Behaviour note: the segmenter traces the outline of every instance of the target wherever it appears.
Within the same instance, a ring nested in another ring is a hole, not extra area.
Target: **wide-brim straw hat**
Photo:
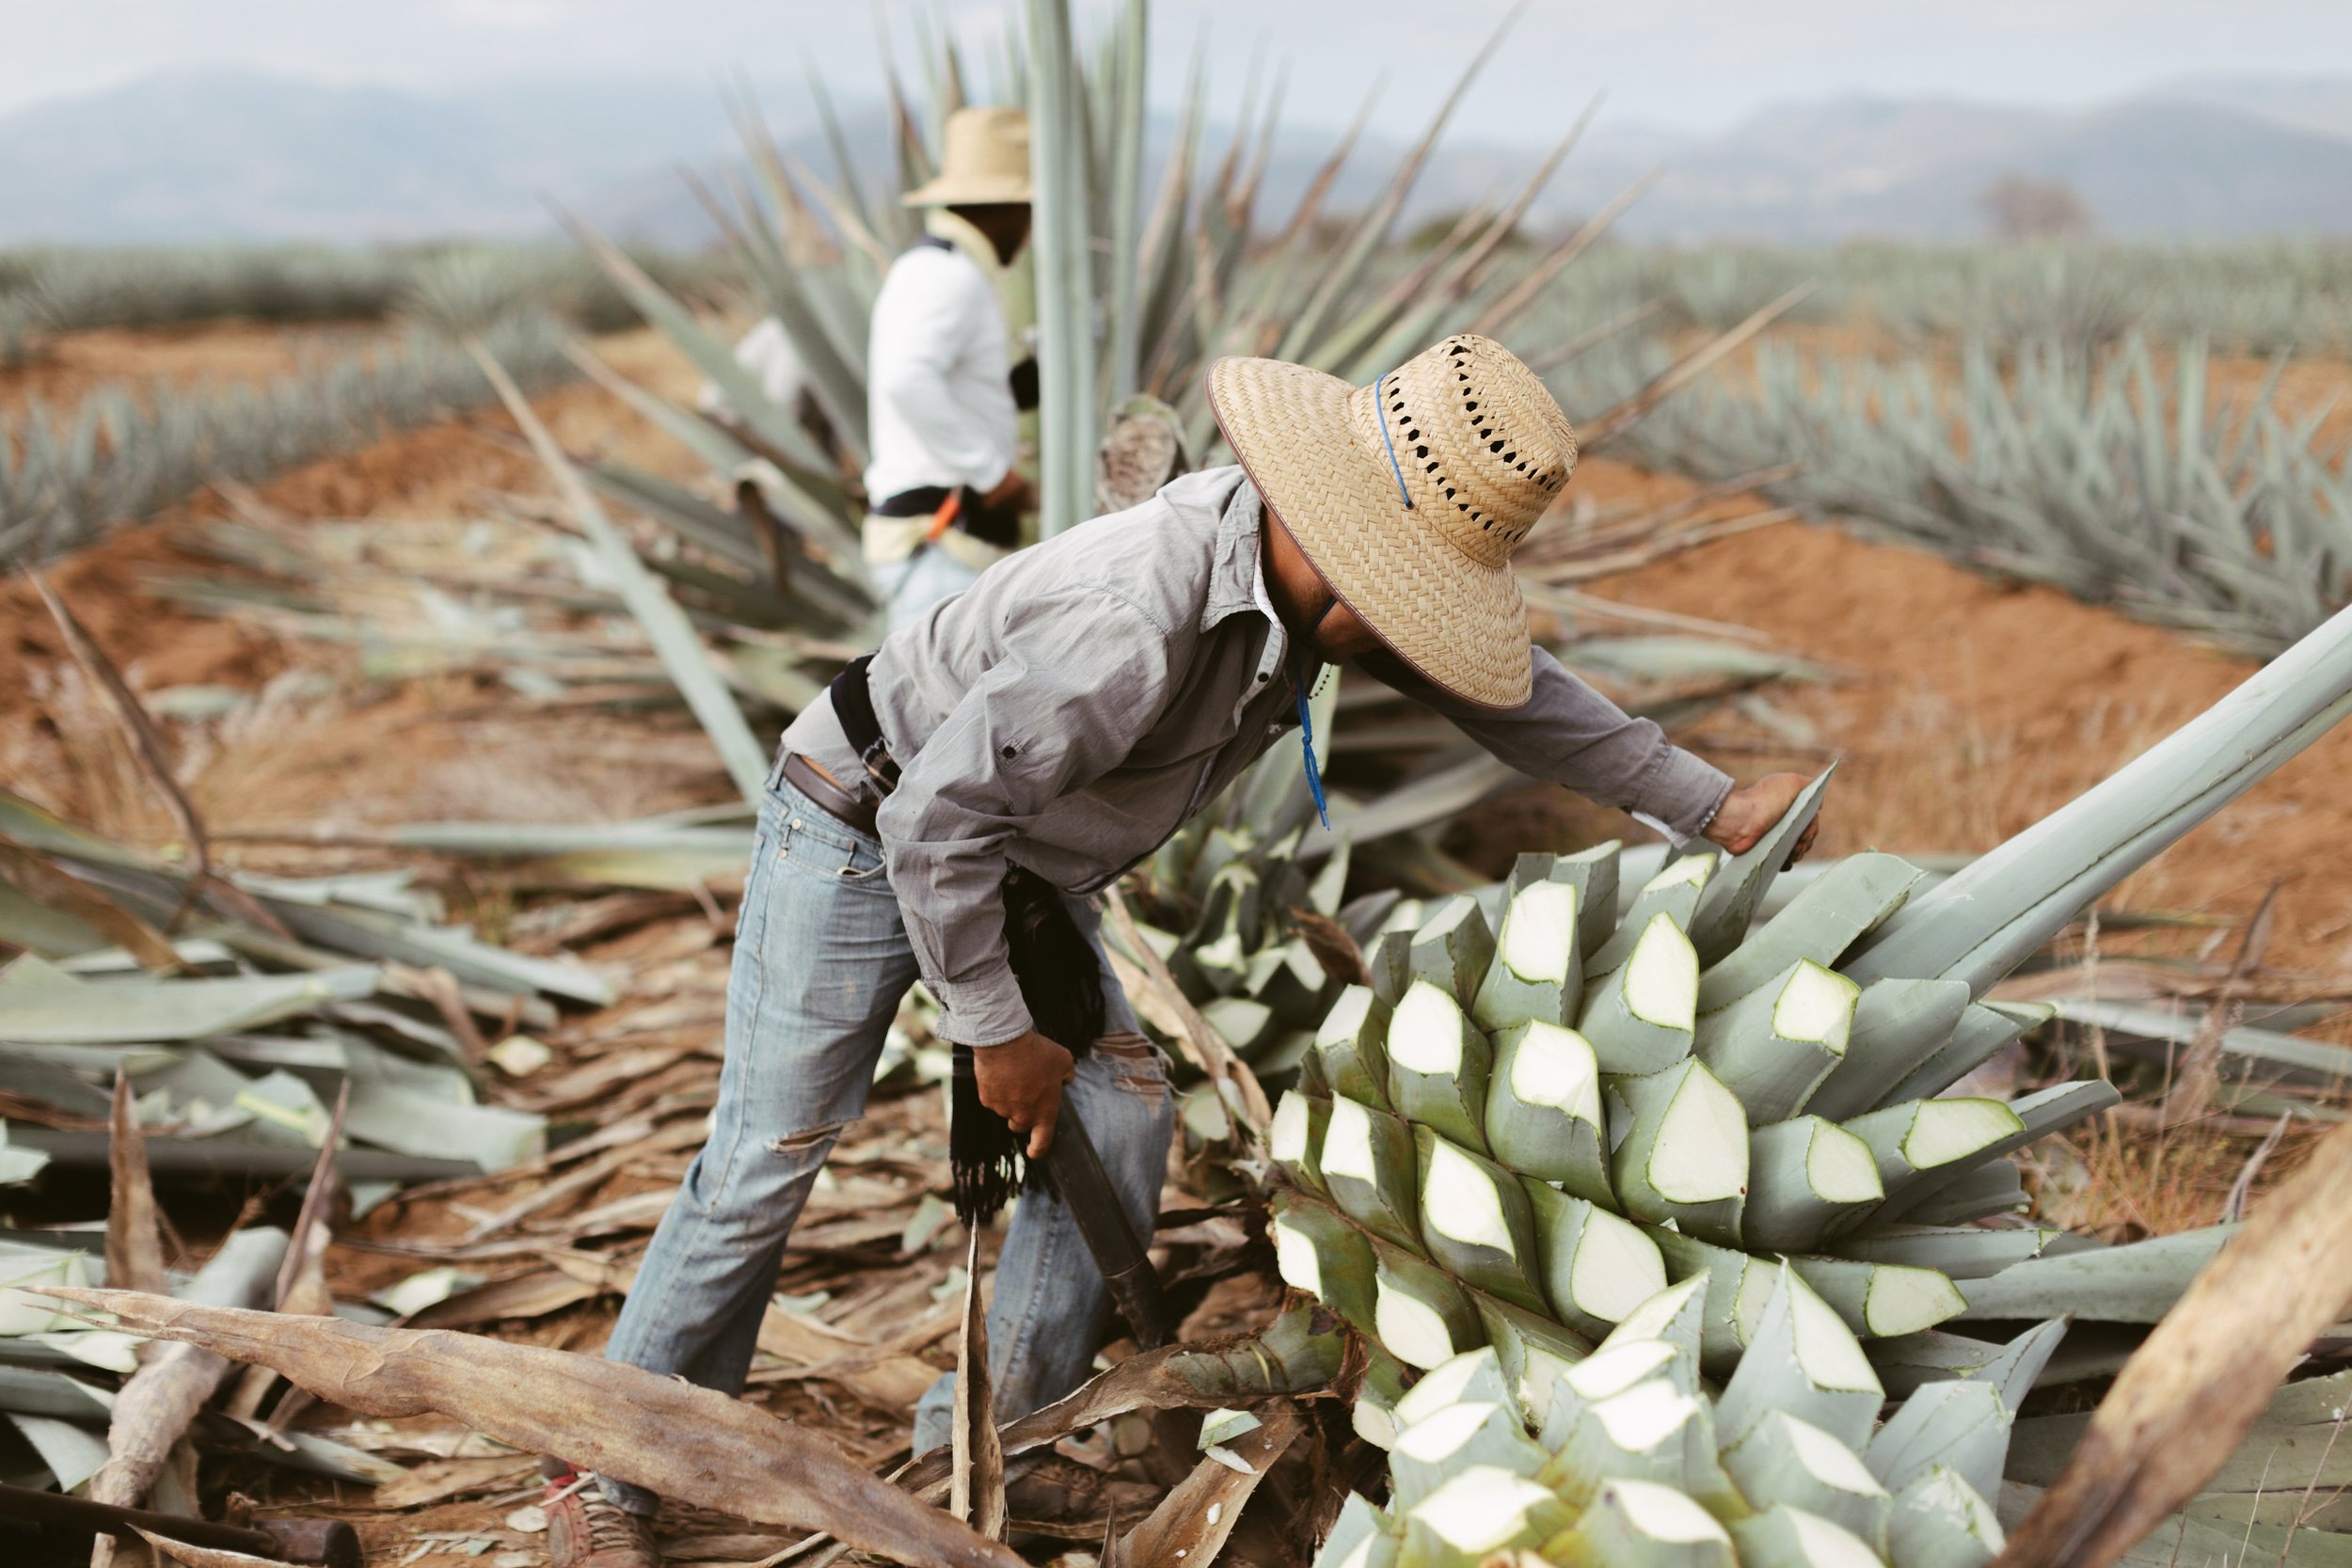
[[[936,177],[901,198],[907,206],[980,205],[1030,202],[1032,198],[1029,120],[1025,111],[1015,107],[977,106],[959,109],[949,116],[944,130],[942,165]]]
[[[1507,709],[1525,703],[1532,689],[1532,638],[1510,557],[1569,481],[1579,451],[1571,424],[1534,372],[1488,338],[1464,334],[1449,338],[1364,388],[1309,368],[1268,359],[1226,357],[1212,365],[1207,381],[1211,408],[1227,440],[1270,510],[1334,592],[1397,655],[1432,683],[1475,705]]]

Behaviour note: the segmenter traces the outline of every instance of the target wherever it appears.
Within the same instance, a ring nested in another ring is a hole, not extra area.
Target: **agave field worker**
[[[1746,849],[1781,817],[1806,781],[1782,773],[1743,787],[1590,689],[1532,642],[1510,557],[1569,479],[1577,450],[1569,423],[1532,371],[1491,341],[1453,337],[1364,388],[1290,363],[1228,357],[1210,371],[1212,408],[1239,463],[1181,477],[1151,499],[999,562],[961,594],[896,630],[789,727],[758,820],[730,979],[724,1069],[712,1132],[659,1227],[611,1340],[608,1355],[729,1391],[742,1388],[787,1238],[835,1139],[861,1114],[887,1027],[918,975],[941,1003],[938,1031],[958,1048],[960,1083],[1039,1158],[1066,1103],[1086,1126],[1137,1233],[1152,1230],[1174,1112],[1162,1064],[1104,961],[1089,895],[1152,853],[1307,713],[1304,696],[1327,665],[1350,662],[1438,712],[1516,768],[1638,814],[1673,837]],[[1013,1418],[1078,1386],[1109,1323],[1108,1297],[1065,1203],[1050,1189],[1024,1195],[1000,1251],[987,1337],[997,1418]],[[653,1498],[627,1486],[580,1487],[564,1474],[550,1511],[556,1561],[567,1568],[644,1568]],[[1050,990],[1099,989],[1101,1026],[1093,1038],[1055,1038],[1040,1028],[1007,889],[1038,885],[1077,943]],[[948,1440],[953,1389],[946,1377],[917,1403],[916,1450]]]
[[[896,629],[964,587],[1019,543],[1019,520],[1032,497],[1015,465],[1018,413],[1036,404],[1036,367],[1030,358],[1014,367],[996,284],[977,250],[1000,267],[1012,263],[1031,229],[1027,117],[1017,108],[966,107],[948,118],[941,173],[904,198],[910,206],[945,210],[951,216],[893,263],[876,299],[869,325],[868,391],[871,460],[864,477],[870,508],[864,529],[864,555],[887,600],[889,626]]]

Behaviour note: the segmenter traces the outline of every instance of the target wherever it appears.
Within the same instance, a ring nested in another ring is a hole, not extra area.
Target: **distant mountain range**
[[[218,71],[163,76],[0,115],[0,243],[309,239],[338,241],[546,234],[550,197],[613,230],[675,244],[702,244],[710,227],[675,171],[681,163],[715,168],[734,146],[715,87],[670,81],[564,79],[436,93]],[[1535,218],[1556,224],[1588,212],[1657,164],[1666,174],[1621,227],[1630,238],[1820,243],[1865,236],[1948,241],[1984,233],[1983,189],[2008,172],[2067,182],[2085,200],[2104,233],[2136,240],[2352,234],[2352,79],[2187,81],[2083,112],[1937,99],[1846,98],[1771,108],[1724,132],[1697,135],[1604,120],[1565,167]],[[1432,160],[1416,201],[1421,214],[1462,207],[1525,175],[1558,125],[1529,125],[1529,146],[1453,146]],[[1277,211],[1295,199],[1332,136],[1297,130],[1277,138],[1266,198]],[[761,94],[791,149],[817,163],[824,157],[796,88],[771,86]],[[1336,199],[1361,202],[1400,148],[1368,140]],[[843,105],[857,154],[881,164],[884,122],[870,103]]]

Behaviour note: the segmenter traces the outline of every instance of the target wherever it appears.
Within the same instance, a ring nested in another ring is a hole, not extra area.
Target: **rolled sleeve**
[[[1499,710],[1471,704],[1432,685],[1392,655],[1384,652],[1359,660],[1366,673],[1446,717],[1496,758],[1532,777],[1561,784],[1600,803],[1625,809],[1659,826],[1678,842],[1696,836],[1709,821],[1733,784],[1729,775],[1669,742],[1656,722],[1629,716],[1613,702],[1564,668],[1550,652],[1534,648],[1532,689],[1528,701],[1516,709]]]
[[[1065,792],[1083,787],[1122,761],[1157,720],[1168,689],[1171,635],[1137,607],[1097,592],[1051,595],[1017,608],[1004,632],[1000,656],[918,751],[879,812],[877,827],[918,970],[944,1008],[937,1031],[953,1043],[980,1047],[1006,1042],[1029,1031],[1033,1022],[1010,969],[1004,939],[1001,885],[1007,867],[1006,847]]]

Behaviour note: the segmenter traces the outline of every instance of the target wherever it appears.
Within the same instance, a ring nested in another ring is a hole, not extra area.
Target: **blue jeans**
[[[869,565],[869,570],[887,605],[887,628],[894,631],[919,619],[937,604],[967,589],[980,576],[980,571],[950,556],[944,548],[934,546],[920,548],[906,560]]]
[[[740,911],[728,989],[724,1058],[712,1131],[657,1229],[606,1349],[607,1357],[734,1394],[742,1391],[788,1236],[834,1141],[862,1113],[888,1026],[917,973],[877,841],[844,825],[780,779],[770,776]],[[1065,1395],[1085,1379],[1112,1316],[1107,1292],[1066,1206],[1053,1196],[1024,1195],[1000,1249],[988,1322],[993,1403],[1001,1422]],[[1158,1051],[1140,1036],[1130,1006],[1104,966],[1107,1037],[1079,1061],[1063,1103],[1082,1117],[1137,1233],[1148,1238],[1155,1223],[1174,1106]],[[946,1373],[916,1405],[915,1451],[947,1441],[954,1377]],[[607,1479],[606,1493],[634,1513],[651,1513],[653,1495]],[[1101,946],[1093,907],[1073,898],[1073,911]]]

